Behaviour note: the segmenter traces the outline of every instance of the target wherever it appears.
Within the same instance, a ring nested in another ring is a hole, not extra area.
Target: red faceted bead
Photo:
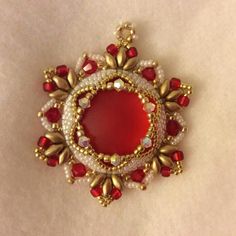
[[[170,81],[170,87],[172,90],[176,90],[180,88],[181,84],[181,80],[177,78],[172,78]]]
[[[99,186],[93,188],[90,190],[90,194],[91,193],[93,197],[98,197],[102,195],[102,188]]]
[[[45,111],[44,115],[47,119],[49,122],[54,123],[58,122],[61,118],[61,113],[58,108],[55,108],[54,107],[50,108],[46,113]]]
[[[176,162],[177,161],[182,161],[184,159],[184,155],[182,151],[176,151],[171,154],[171,159]]]
[[[117,46],[115,44],[111,44],[107,46],[106,51],[113,56],[116,56],[119,50]]]
[[[180,132],[181,128],[180,124],[175,120],[169,120],[167,123],[166,128],[166,132],[167,130],[168,135],[175,136]]]
[[[99,91],[95,97],[91,101],[91,107],[85,110],[84,114],[81,120],[81,123],[84,128],[86,136],[90,138],[90,143],[97,153],[102,153],[112,155],[115,153],[119,155],[124,155],[133,153],[136,148],[140,143],[140,141],[146,134],[150,125],[147,115],[143,108],[143,104],[136,94],[123,91],[110,90],[108,91]]]
[[[187,107],[188,106],[190,101],[189,97],[184,95],[180,95],[177,99],[177,103],[181,106],[183,107]]]
[[[38,146],[44,148],[42,149],[47,149],[51,144],[51,142],[47,137],[43,136],[41,136],[38,141]]]
[[[138,54],[137,49],[134,47],[130,47],[132,48],[129,48],[126,52],[127,57],[130,58],[136,57]]]
[[[56,167],[54,166],[58,165],[59,161],[59,157],[56,155],[51,155],[53,156],[48,157],[47,161],[47,165],[51,167]]]
[[[160,172],[163,177],[169,177],[171,173],[171,169],[169,167],[165,166],[161,167],[161,168]]]
[[[86,59],[82,67],[85,73],[88,75],[95,73],[98,67],[97,63],[95,61],[88,59]]]
[[[71,170],[74,177],[81,177],[85,176],[85,175],[87,171],[85,165],[84,165],[81,163],[75,163],[77,164],[73,164],[72,169],[73,170]]]
[[[56,67],[56,75],[60,76],[61,77],[67,76],[69,72],[69,68],[65,65],[60,65]]]
[[[119,199],[122,195],[122,192],[117,188],[113,188],[111,192],[111,195],[114,200],[115,200]]]
[[[138,169],[134,171],[133,171],[130,176],[133,181],[136,182],[142,182],[142,181],[144,178],[145,177],[145,173],[144,173],[143,169]]]
[[[55,91],[56,87],[56,84],[53,82],[44,82],[43,85],[43,90],[46,92],[51,92]]]
[[[154,68],[152,67],[148,67],[144,69],[143,69],[141,73],[143,77],[149,81],[151,81],[155,80],[156,76],[156,73]]]

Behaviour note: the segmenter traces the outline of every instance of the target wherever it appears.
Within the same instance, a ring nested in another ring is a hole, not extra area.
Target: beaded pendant
[[[99,200],[102,205],[106,206],[115,200],[120,199],[126,188],[132,188],[144,190],[155,175],[168,177],[172,174],[177,175],[182,173],[182,162],[185,154],[176,145],[182,140],[187,129],[185,122],[179,111],[188,106],[190,101],[189,96],[192,92],[191,86],[184,83],[179,78],[165,79],[163,70],[156,60],[140,60],[138,50],[131,44],[135,38],[135,30],[132,24],[125,23],[118,26],[116,32],[117,43],[108,45],[104,54],[98,55],[85,53],[79,58],[75,68],[62,65],[44,70],[45,81],[42,88],[48,94],[50,99],[41,109],[38,115],[43,126],[46,130],[45,134],[39,138],[35,152],[36,156],[47,163],[49,167],[63,166],[67,182],[71,184],[78,183],[88,183],[91,195]]]

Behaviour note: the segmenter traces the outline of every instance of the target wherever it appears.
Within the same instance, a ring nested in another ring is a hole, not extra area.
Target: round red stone
[[[87,172],[86,169],[85,165],[84,165],[81,163],[75,163],[77,164],[73,164],[72,169],[73,170],[71,170],[74,177],[81,177],[85,176],[86,172]]]
[[[134,171],[133,171],[130,176],[133,181],[136,182],[142,182],[142,181],[144,178],[145,177],[145,173],[144,173],[143,169],[138,169]]]
[[[91,193],[93,197],[98,197],[102,195],[102,188],[99,186],[93,188],[90,190],[90,194]]]
[[[69,72],[69,68],[65,65],[60,65],[56,67],[56,74],[61,77],[67,76]]]
[[[47,161],[47,165],[51,167],[56,167],[54,166],[58,165],[59,161],[59,157],[56,155],[51,155],[53,156],[48,157]]]
[[[172,90],[176,90],[180,88],[181,84],[181,80],[177,78],[172,78],[170,81],[170,87]]]
[[[41,136],[38,141],[38,146],[44,148],[42,149],[47,149],[51,144],[51,142],[47,137],[43,136]]]
[[[184,159],[184,155],[182,151],[176,151],[171,154],[171,159],[176,162],[178,161],[182,161]]]
[[[58,122],[61,118],[61,113],[58,108],[55,108],[54,107],[50,108],[46,113],[45,111],[44,115],[47,119],[49,122],[54,123]]]
[[[88,59],[86,59],[82,67],[85,73],[88,75],[95,73],[98,67],[96,62],[92,60]]]
[[[180,132],[181,128],[180,124],[175,120],[169,120],[167,123],[166,128],[166,132],[167,130],[168,135],[175,136]]]
[[[92,99],[90,108],[85,110],[81,123],[84,128],[86,136],[90,138],[90,143],[97,153],[102,153],[110,155],[115,154],[122,155],[131,154],[140,143],[140,139],[144,138],[149,128],[149,123],[147,115],[143,109],[143,105],[136,94],[123,91],[109,90],[111,91],[99,91],[96,96]]]
[[[163,177],[169,177],[171,173],[171,169],[169,167],[165,166],[161,167],[161,168],[160,172]]]
[[[190,101],[189,97],[184,95],[180,95],[177,99],[177,103],[181,106],[183,107],[187,107],[188,106]]]
[[[132,58],[137,56],[138,54],[137,49],[134,47],[130,47],[132,48],[129,48],[126,52],[127,57]]]
[[[155,80],[156,76],[156,73],[154,68],[152,67],[148,67],[144,69],[143,69],[141,73],[143,77],[149,81],[151,81]]]
[[[115,44],[112,44],[108,45],[106,49],[108,53],[112,55],[112,56],[116,56],[119,50],[117,46]]]
[[[115,200],[119,199],[122,195],[121,189],[120,191],[118,188],[113,188],[111,192],[111,195],[114,200]]]
[[[44,82],[43,85],[43,90],[46,92],[51,92],[55,91],[56,87],[56,84],[53,82]]]

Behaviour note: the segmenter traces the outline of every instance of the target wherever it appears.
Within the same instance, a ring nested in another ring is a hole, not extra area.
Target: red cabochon
[[[149,125],[147,114],[143,109],[143,105],[136,94],[123,91],[109,90],[111,91],[99,91],[96,96],[92,99],[90,108],[86,109],[81,122],[85,131],[85,135],[91,139],[90,143],[97,153],[102,153],[111,155],[115,153],[120,155],[131,154],[140,143],[140,139],[144,137],[148,131]]]

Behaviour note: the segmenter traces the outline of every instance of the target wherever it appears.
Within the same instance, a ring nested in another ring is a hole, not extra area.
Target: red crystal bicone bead
[[[134,47],[130,47],[132,48],[129,48],[126,52],[127,57],[130,58],[136,57],[138,54],[138,52],[136,48]]]
[[[55,167],[59,162],[59,159],[58,155],[51,155],[53,156],[48,157],[47,161],[47,165],[51,167]]]
[[[171,168],[167,167],[168,166],[165,166],[161,167],[161,168],[160,172],[163,177],[169,177],[171,173]]]
[[[112,55],[112,56],[116,56],[119,50],[117,46],[115,44],[112,44],[108,45],[106,49],[108,53]]]
[[[174,136],[178,136],[176,135],[180,132],[181,128],[180,124],[175,120],[169,120],[166,125],[166,131],[168,134],[169,135]]]
[[[61,77],[67,76],[69,72],[69,68],[65,65],[60,65],[56,67],[56,74]]]
[[[187,107],[188,106],[190,101],[189,97],[184,95],[180,95],[177,99],[177,103],[181,106],[183,107]]]
[[[43,136],[41,136],[38,141],[38,146],[44,148],[42,149],[47,149],[51,144],[51,142],[47,137]]]
[[[90,190],[90,194],[91,193],[93,197],[98,197],[102,195],[102,190],[101,186],[97,186],[93,188]]]
[[[113,188],[111,192],[111,195],[114,200],[115,200],[119,199],[122,195],[122,194],[121,190],[117,188]]]
[[[181,84],[181,80],[177,78],[172,78],[170,81],[170,87],[172,90],[176,90],[180,88]]]
[[[74,177],[81,177],[85,176],[85,175],[87,171],[85,165],[84,165],[81,163],[75,163],[77,164],[73,164],[72,169],[73,170],[71,170]]]
[[[134,171],[133,171],[130,176],[133,181],[136,182],[142,182],[142,181],[144,178],[145,177],[145,173],[144,173],[143,169],[138,169]]]
[[[56,87],[56,84],[53,82],[44,82],[43,85],[43,90],[46,92],[51,92],[55,91]]]
[[[90,75],[96,72],[96,71],[98,67],[97,63],[93,60],[88,59],[87,58],[82,66],[83,71],[84,69],[85,74]]]
[[[171,156],[172,161],[178,162],[176,161],[182,161],[184,159],[184,155],[182,151],[176,151],[172,153]]]
[[[156,73],[154,68],[152,67],[148,67],[144,69],[143,69],[141,73],[143,77],[149,81],[151,81],[155,80],[156,76]]]
[[[96,152],[111,155],[115,153],[119,155],[124,155],[133,153],[133,152],[140,143],[140,141],[146,134],[150,125],[148,119],[147,114],[143,108],[143,104],[136,94],[123,91],[110,90],[108,91],[99,91],[95,97],[91,101],[91,107],[85,110],[84,114],[81,120],[81,123],[84,128],[86,136],[90,138],[90,143]]]
[[[44,115],[47,119],[49,122],[54,123],[58,122],[61,118],[61,113],[58,108],[55,108],[53,107],[51,108],[47,111],[44,113]]]

